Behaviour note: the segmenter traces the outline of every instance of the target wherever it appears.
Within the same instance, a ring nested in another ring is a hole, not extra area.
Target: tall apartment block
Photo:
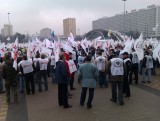
[[[76,36],[76,19],[74,18],[66,18],[68,19],[64,19],[63,22],[63,26],[64,36],[67,37],[69,36],[72,31],[73,36]]]
[[[107,29],[115,31],[118,31],[122,33],[126,32],[130,32],[131,31],[143,33],[144,36],[147,37],[160,37],[160,6],[150,5],[152,6],[149,6],[145,9],[133,10],[129,13],[126,13],[124,17],[124,14],[118,14],[114,16],[110,17],[104,17],[99,19],[92,22],[92,28],[95,29]],[[152,29],[155,28],[156,26],[156,29]],[[125,25],[125,27],[123,26]],[[125,20],[124,19],[125,17]],[[124,23],[125,21],[125,24]]]

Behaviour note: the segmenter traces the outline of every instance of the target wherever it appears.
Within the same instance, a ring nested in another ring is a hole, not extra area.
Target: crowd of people
[[[36,84],[39,92],[48,91],[48,77],[51,77],[52,84],[58,84],[58,102],[59,106],[63,106],[65,108],[70,108],[73,106],[68,104],[68,98],[73,97],[69,90],[77,90],[74,86],[75,77],[75,73],[78,72],[78,82],[82,85],[82,89],[80,99],[80,105],[83,106],[86,98],[87,90],[89,90],[89,95],[87,103],[87,107],[88,109],[92,108],[92,101],[94,97],[94,91],[96,87],[96,84],[98,84],[100,88],[107,88],[110,82],[112,96],[110,100],[116,103],[117,101],[120,105],[124,105],[124,97],[127,98],[131,97],[130,85],[133,84],[134,79],[137,86],[139,82],[139,72],[143,73],[142,74],[141,83],[152,83],[151,76],[155,65],[159,66],[159,62],[153,59],[151,53],[148,48],[144,51],[145,57],[140,61],[133,47],[131,55],[127,52],[120,54],[120,46],[115,49],[110,48],[107,52],[102,49],[98,48],[96,49],[93,47],[88,48],[87,52],[80,47],[79,46],[78,50],[74,47],[72,52],[67,52],[62,48],[60,49],[59,58],[58,62],[55,61],[55,54],[53,50],[50,57],[42,53],[40,54],[37,50],[35,57],[31,57],[33,58],[28,60],[26,51],[19,49],[17,60],[17,71],[13,66],[14,62],[10,51],[6,51],[4,58],[0,58],[0,92],[2,93],[4,92],[3,85],[3,78],[5,85],[6,101],[7,105],[11,103],[11,97],[10,92],[12,89],[14,103],[18,103],[18,90],[21,93],[25,93],[28,95],[36,93]],[[132,77],[134,73],[134,78]]]

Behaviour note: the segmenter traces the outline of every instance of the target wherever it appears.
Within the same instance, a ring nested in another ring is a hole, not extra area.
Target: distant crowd
[[[68,103],[68,98],[72,97],[71,91],[76,90],[74,85],[75,81],[75,73],[78,72],[78,83],[81,83],[82,87],[80,98],[80,105],[83,106],[85,102],[87,90],[89,90],[89,95],[87,103],[87,107],[88,109],[92,108],[92,101],[94,97],[94,93],[97,83],[99,86],[99,88],[107,88],[110,83],[111,87],[112,96],[110,100],[115,103],[117,102],[121,105],[124,105],[124,98],[131,98],[131,92],[130,87],[134,82],[137,86],[139,82],[144,83],[152,83],[152,75],[156,73],[155,68],[160,68],[160,63],[157,59],[153,59],[152,54],[151,47],[145,47],[144,52],[144,58],[140,61],[137,54],[133,47],[130,55],[127,51],[120,54],[122,47],[118,46],[114,49],[110,48],[106,51],[98,47],[96,50],[94,47],[87,48],[87,50],[82,49],[79,45],[78,49],[74,48],[72,52],[68,52],[61,48],[59,55],[59,59],[56,63],[55,58],[55,53],[53,50],[50,57],[38,51],[37,50],[36,54],[29,59],[27,57],[27,49],[22,48],[18,50],[17,65],[17,70],[13,66],[14,62],[11,51],[7,50],[4,57],[0,57],[0,93],[4,93],[4,89],[3,84],[5,85],[6,101],[6,105],[11,103],[11,90],[13,93],[13,97],[14,103],[18,103],[18,92],[22,93],[26,93],[27,95],[36,94],[36,84],[39,92],[48,91],[48,77],[52,77],[51,78],[52,83],[58,85],[58,105],[66,108],[70,108],[73,106]],[[140,79],[139,73],[143,74]]]

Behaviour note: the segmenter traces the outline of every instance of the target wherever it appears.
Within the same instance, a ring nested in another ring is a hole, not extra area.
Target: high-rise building
[[[1,35],[4,35],[4,29],[2,27],[1,31]]]
[[[45,38],[49,38],[47,39],[51,38],[51,29],[47,28],[43,28],[45,29],[40,30],[40,37]]]
[[[72,31],[73,36],[76,36],[76,19],[74,18],[66,18],[68,19],[64,19],[63,22],[63,26],[64,36],[68,37]]]
[[[107,17],[101,18],[92,22],[92,28],[95,29],[109,29],[114,31],[118,31],[123,33],[126,32],[131,32],[131,31],[135,32],[144,33],[142,34],[146,37],[160,37],[160,6],[150,5],[152,6],[149,6],[145,9],[133,10],[129,13],[126,13],[124,17],[124,14],[118,14],[112,17]],[[125,21],[124,20],[125,17]],[[125,24],[123,23],[125,22]]]
[[[5,24],[3,29],[1,31],[2,35],[7,36],[12,36],[13,34],[13,29],[12,25],[6,24]]]

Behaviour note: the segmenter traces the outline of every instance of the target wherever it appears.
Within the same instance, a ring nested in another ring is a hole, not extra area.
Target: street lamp
[[[126,12],[125,7],[125,2],[128,0],[122,0],[124,3],[124,36],[126,31],[125,30],[125,16]]]
[[[8,20],[9,28],[8,26],[9,30],[8,32],[9,32],[8,34],[9,34],[10,37],[10,30],[11,29],[10,24],[10,18],[9,17],[10,13],[6,13],[8,14]]]

